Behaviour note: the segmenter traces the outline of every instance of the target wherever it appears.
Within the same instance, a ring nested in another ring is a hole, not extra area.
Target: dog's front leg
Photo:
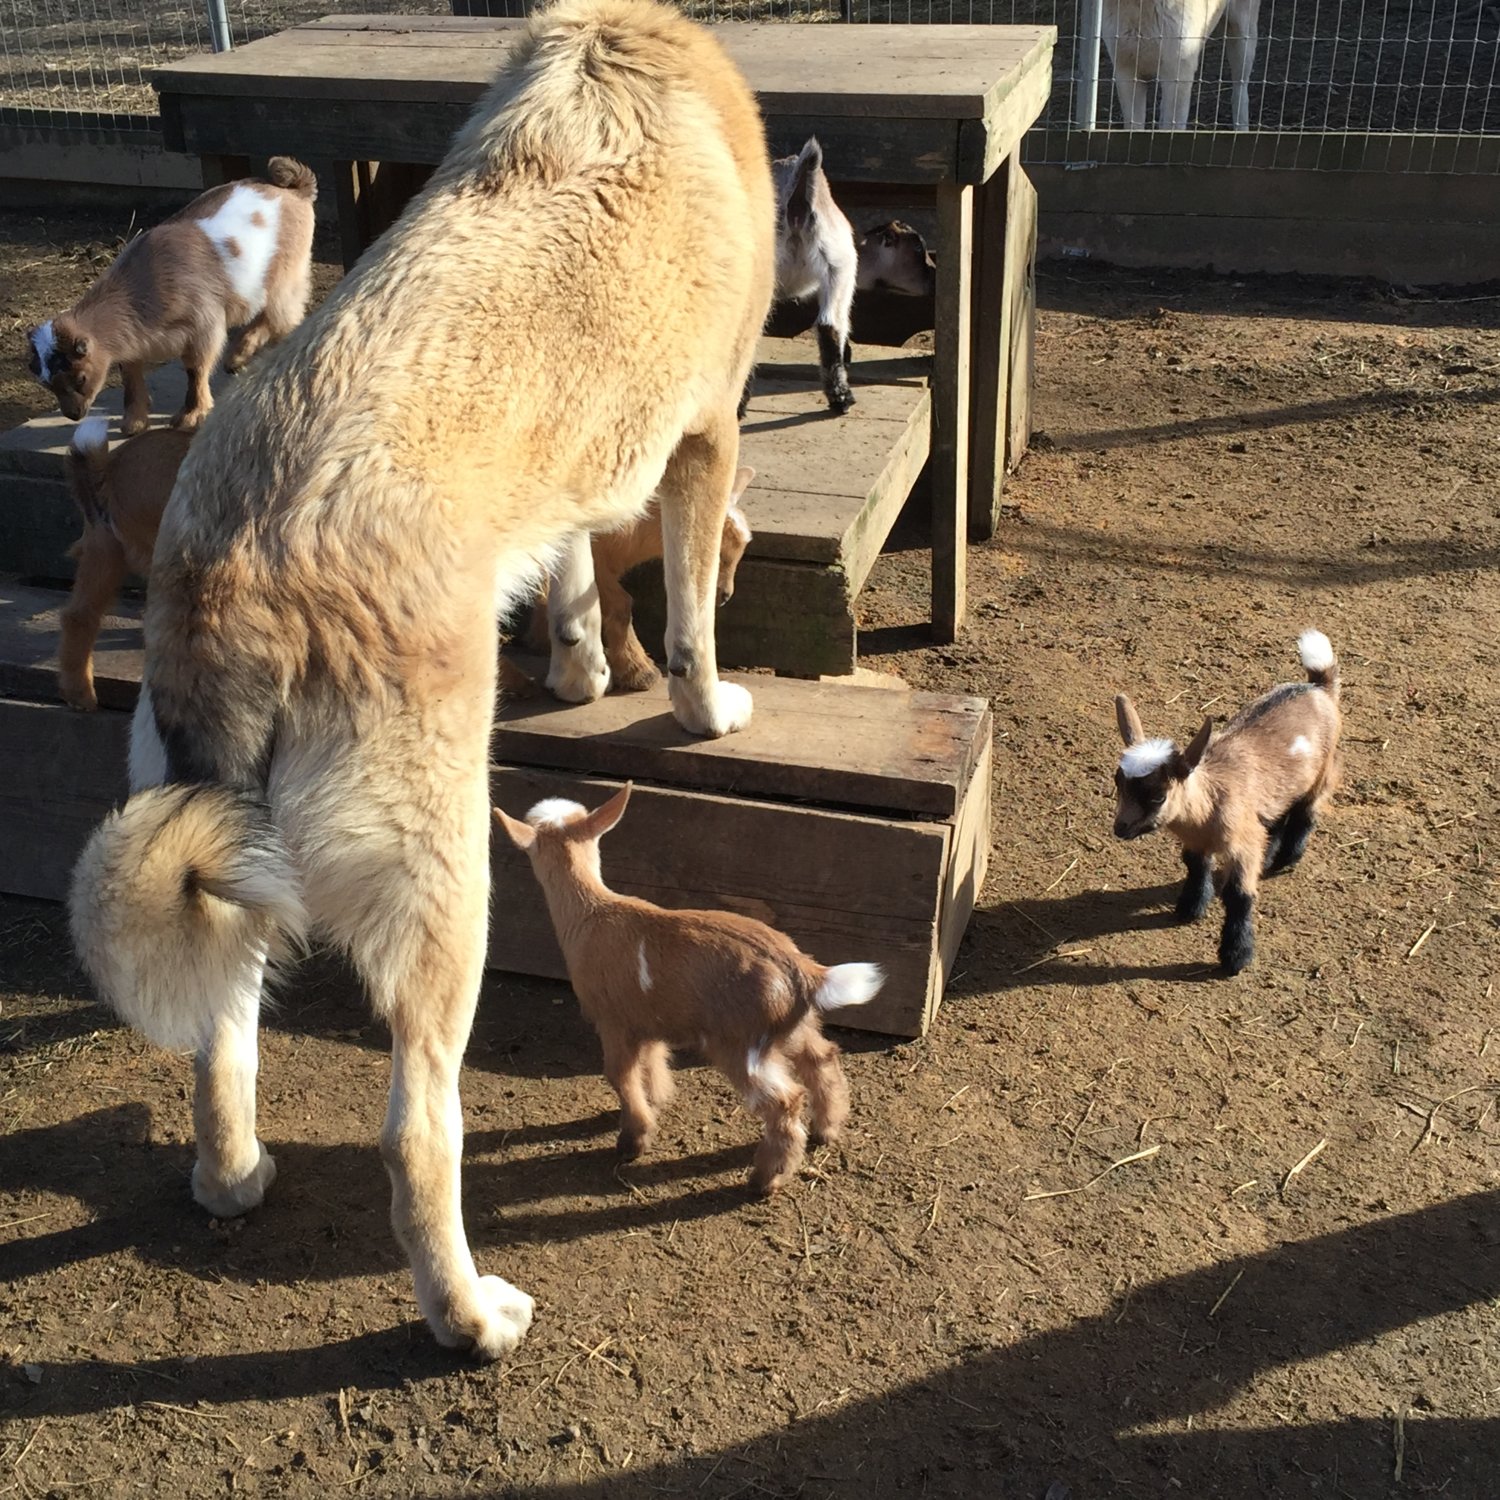
[[[567,702],[591,702],[602,696],[609,686],[609,672],[603,647],[600,599],[595,580],[591,541],[588,532],[578,530],[566,539],[548,579],[547,605],[551,658],[546,685],[555,696]]]
[[[680,724],[691,732],[717,737],[747,727],[754,707],[747,689],[718,679],[714,631],[720,544],[738,462],[738,426],[731,407],[705,433],[683,437],[658,488],[663,530],[663,561],[668,614],[666,644],[671,705]]]

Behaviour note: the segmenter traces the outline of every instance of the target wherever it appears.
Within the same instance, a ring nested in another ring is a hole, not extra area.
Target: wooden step
[[[872,1005],[839,1015],[840,1024],[898,1035],[921,1035],[934,1015],[985,872],[989,846],[991,714],[983,699],[751,675],[739,678],[756,697],[754,722],[741,734],[714,741],[686,737],[671,717],[665,687],[578,706],[515,701],[497,716],[492,783],[495,800],[517,816],[544,796],[566,796],[593,806],[628,778],[637,786],[628,816],[604,846],[604,871],[613,887],[666,905],[734,909],[778,925],[823,962],[874,961],[887,967],[888,984]],[[94,665],[101,710],[80,714],[56,703],[55,626],[63,594],[0,581],[0,760],[0,890],[60,900],[81,844],[104,811],[124,797],[129,715],[141,676],[139,625],[128,604],[109,623]],[[541,895],[524,857],[498,839],[492,853],[496,894],[490,965],[517,972],[564,977],[563,965]]]
[[[926,462],[930,445],[929,356],[918,352],[881,351],[850,366],[857,406],[842,418],[829,413],[821,388],[813,339],[763,339],[750,404],[742,427],[741,460],[758,471],[744,504],[755,534],[737,580],[736,596],[721,614],[718,651],[722,665],[770,668],[793,675],[848,674],[856,665],[857,641],[853,603]],[[64,454],[76,427],[55,411],[0,436],[0,573],[66,583],[73,575],[67,553],[80,527],[64,481]],[[631,576],[643,641],[660,643],[666,615],[659,564],[648,564]],[[185,378],[175,364],[152,373],[153,412],[163,421],[181,405]],[[107,390],[97,407],[118,433],[121,392]],[[219,375],[214,384],[219,391],[233,378]]]

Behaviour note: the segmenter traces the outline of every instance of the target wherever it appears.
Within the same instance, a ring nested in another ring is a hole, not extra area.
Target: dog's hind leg
[[[194,1106],[197,1159],[192,1175],[192,1189],[195,1200],[217,1218],[235,1217],[259,1205],[276,1174],[275,1163],[256,1135],[256,1079],[258,1059],[258,1017],[265,961],[264,954],[233,981],[233,994],[215,1019],[213,1036],[197,1055]]]
[[[460,1067],[475,1010],[485,954],[489,881],[489,802],[486,749],[494,698],[493,627],[485,620],[469,633],[471,660],[427,686],[413,673],[399,714],[370,729],[344,756],[336,786],[321,772],[299,820],[309,907],[318,926],[346,945],[393,1037],[391,1091],[380,1147],[392,1184],[392,1226],[411,1263],[418,1305],[440,1344],[496,1359],[516,1347],[532,1322],[532,1298],[496,1276],[479,1278],[464,1234],[460,1194],[463,1125],[459,1091]]]

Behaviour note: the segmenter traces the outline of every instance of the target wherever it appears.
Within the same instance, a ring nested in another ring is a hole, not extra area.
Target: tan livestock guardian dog
[[[335,942],[353,958],[393,1036],[392,1089],[380,1146],[393,1183],[393,1226],[413,1265],[417,1301],[440,1342],[494,1358],[514,1348],[532,1321],[532,1299],[501,1279],[477,1276],[461,1224],[459,1071],[482,973],[489,889],[487,751],[496,685],[496,605],[525,597],[564,538],[638,517],[655,492],[664,523],[672,707],[689,731],[720,735],[748,722],[749,694],[717,680],[712,629],[721,527],[737,465],[736,406],[773,290],[774,201],[763,129],[751,92],[707,30],[648,0],[569,0],[538,17],[425,190],[325,303],[221,402],[188,454],[158,534],[146,616],[146,669],[130,747],[133,796],[94,833],[75,871],[71,921],[80,956],[109,1003],[157,1044],[197,1052],[195,1198],[217,1216],[259,1204],[275,1170],[255,1131],[256,1023],[265,965],[306,933]]]

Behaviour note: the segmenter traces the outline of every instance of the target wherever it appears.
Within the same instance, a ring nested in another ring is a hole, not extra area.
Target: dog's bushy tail
[[[264,804],[252,795],[219,785],[171,785],[139,792],[94,830],[75,868],[70,896],[71,929],[77,953],[104,1000],[147,1038],[168,1049],[197,1049],[207,1043],[220,1017],[248,1020],[258,997],[262,962],[283,955],[303,942],[307,920],[294,867]]]
[[[1339,666],[1332,646],[1326,634],[1316,630],[1307,630],[1300,635],[1298,641],[1299,658],[1310,682],[1328,692],[1337,704],[1341,688]]]
[[[297,193],[311,202],[317,198],[317,180],[312,170],[297,159],[289,156],[274,156],[269,159],[267,167],[267,179],[274,185]]]
[[[86,523],[96,524],[104,520],[108,513],[107,479],[109,450],[108,443],[108,420],[95,414],[84,419],[75,429],[66,456],[67,478],[76,503]]]

